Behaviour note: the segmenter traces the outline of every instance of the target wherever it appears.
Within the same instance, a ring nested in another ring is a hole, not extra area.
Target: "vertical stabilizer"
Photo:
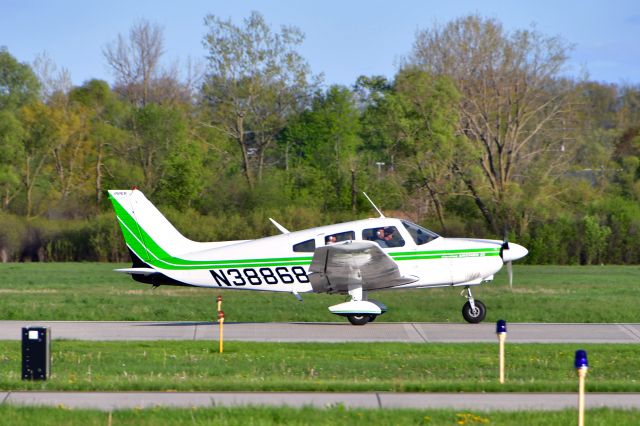
[[[166,259],[174,255],[194,251],[199,244],[184,237],[162,214],[144,195],[140,190],[109,190],[109,197],[112,202],[116,215],[127,245],[135,255],[145,262],[151,262],[155,259]]]

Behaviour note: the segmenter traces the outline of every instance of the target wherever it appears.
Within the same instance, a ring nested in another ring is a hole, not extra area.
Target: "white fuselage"
[[[453,239],[440,237],[419,245],[400,219],[375,218],[332,225],[278,235],[255,240],[216,244],[197,251],[175,255],[181,259],[194,262],[192,266],[177,266],[170,261],[164,266],[155,266],[158,271],[171,278],[190,285],[231,289],[305,293],[313,291],[307,275],[315,247],[325,246],[329,235],[352,236],[354,240],[368,239],[371,230],[386,227],[393,227],[395,231],[395,243],[402,246],[383,248],[384,252],[397,262],[401,275],[418,277],[418,281],[393,288],[406,288],[466,285],[476,285],[491,279],[502,268],[503,260],[499,254],[503,241],[492,240]]]

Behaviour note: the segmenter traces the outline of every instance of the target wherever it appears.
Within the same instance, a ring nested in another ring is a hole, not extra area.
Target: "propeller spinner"
[[[506,232],[500,252],[500,255],[504,263],[507,267],[507,270],[510,288],[512,288],[513,280],[513,274],[512,261],[520,259],[528,254],[528,250],[524,247],[518,244],[513,243],[509,244]]]

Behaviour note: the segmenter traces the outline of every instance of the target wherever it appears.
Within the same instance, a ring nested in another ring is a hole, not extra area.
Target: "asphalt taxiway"
[[[380,392],[346,393],[306,392],[65,392],[21,391],[19,392],[0,392],[1,403],[15,405],[36,405],[98,410],[139,409],[158,407],[187,408],[199,408],[223,406],[278,406],[301,407],[310,406],[320,408],[335,406],[343,406],[347,408],[376,408],[385,409],[394,408],[439,409],[443,408],[487,411],[492,410],[509,411],[532,410],[558,410],[575,408],[577,403],[577,395],[570,393],[402,393]],[[640,409],[640,393],[587,393],[585,405],[587,409],[604,407],[624,409]]]
[[[353,393],[292,392],[74,392],[6,391],[0,393],[0,404],[58,406],[104,410],[158,407],[202,407],[259,405],[300,407],[304,406],[325,407],[340,405],[351,408],[413,408],[424,409],[443,408],[477,410],[559,410],[576,406],[576,394],[570,393],[397,393],[375,392]],[[224,323],[224,335],[226,341],[291,342],[404,342],[419,343],[442,342],[496,342],[495,324],[407,323],[392,323],[377,322],[361,326],[353,326],[347,323]],[[218,340],[218,323],[204,322],[108,322],[36,321],[0,321],[0,340],[21,340],[21,328],[27,326],[48,326],[53,339],[64,339],[98,341],[185,340]],[[511,323],[508,326],[508,341],[514,343],[597,343],[640,344],[640,323],[593,324]],[[607,407],[611,408],[640,409],[640,393],[587,393],[587,408]]]
[[[435,323],[371,323],[364,326],[353,326],[347,323],[232,323],[224,323],[224,339],[230,341],[288,342],[401,342],[418,343],[441,342],[496,342],[495,325],[491,323],[473,324]],[[52,339],[65,339],[100,341],[132,340],[217,340],[219,334],[218,323],[204,322],[83,322],[61,321],[0,321],[0,340],[20,340],[22,326],[49,326]],[[514,343],[640,343],[640,323],[599,324],[510,323],[508,327],[508,341]]]

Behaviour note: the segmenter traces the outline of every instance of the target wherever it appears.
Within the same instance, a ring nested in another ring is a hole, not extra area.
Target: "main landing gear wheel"
[[[486,307],[482,302],[478,300],[474,300],[475,310],[472,307],[470,302],[468,301],[464,304],[462,310],[462,314],[465,320],[470,323],[474,324],[479,323],[485,318],[486,314]]]
[[[352,315],[347,315],[347,317],[349,321],[352,325],[364,325],[371,321],[375,319],[376,315],[362,314],[350,314]]]

